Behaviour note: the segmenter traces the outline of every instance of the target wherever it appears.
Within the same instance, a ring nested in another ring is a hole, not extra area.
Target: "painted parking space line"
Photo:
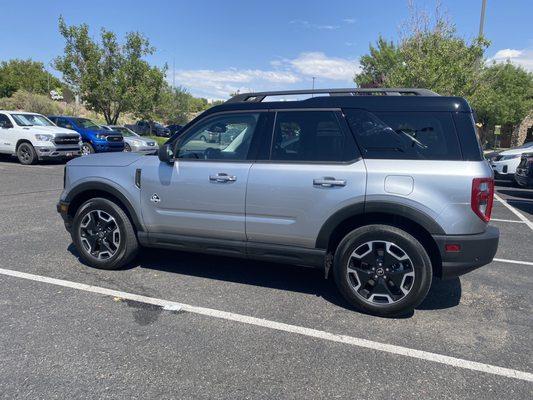
[[[37,191],[27,192],[12,193],[4,194],[0,194],[0,197],[21,196],[23,195],[34,194],[44,193],[55,192],[60,192],[64,189],[60,188],[56,188],[58,189],[50,189]]]
[[[525,223],[524,221],[518,220],[511,220],[505,219],[491,218],[490,222],[491,221],[500,222],[519,223]]]
[[[265,328],[353,346],[421,360],[443,364],[449,366],[526,381],[533,382],[533,373],[477,362],[430,352],[353,337],[275,321],[208,308],[194,306],[177,302],[156,298],[70,281],[53,278],[6,269],[0,268],[0,274],[74,289],[158,306],[164,309],[180,310],[191,313]]]
[[[512,212],[521,220],[532,230],[533,230],[533,222],[532,222],[519,211],[516,209],[506,201],[501,198],[500,196],[495,193],[494,198],[502,204]]]
[[[507,263],[524,265],[528,265],[533,266],[533,262],[527,261],[523,261],[506,259],[494,258],[493,261],[498,262]]]

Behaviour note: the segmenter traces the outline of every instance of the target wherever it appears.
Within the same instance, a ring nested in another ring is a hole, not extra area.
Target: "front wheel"
[[[124,152],[131,152],[132,150],[129,144],[127,143],[125,143],[124,148]]]
[[[37,155],[34,148],[33,147],[30,143],[21,143],[17,149],[17,157],[20,163],[24,165],[32,165],[36,163],[38,159]]]
[[[89,143],[84,142],[81,147],[81,155],[87,155],[95,153],[95,151],[92,145]]]
[[[338,246],[334,259],[334,274],[336,285],[345,299],[352,305],[370,314],[381,316],[395,316],[404,314],[412,310],[423,301],[429,290],[432,278],[432,267],[430,259],[422,244],[410,234],[396,227],[385,225],[369,225],[354,230],[347,235]]]
[[[139,246],[132,224],[125,212],[115,203],[105,198],[94,198],[85,202],[78,210],[73,220],[71,235],[82,260],[88,265],[98,268],[111,270],[120,268],[130,263],[137,253]]]

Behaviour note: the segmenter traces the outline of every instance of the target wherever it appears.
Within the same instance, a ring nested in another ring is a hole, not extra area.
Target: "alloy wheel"
[[[386,241],[369,241],[357,247],[349,257],[347,269],[347,277],[350,287],[354,293],[364,301],[371,304],[391,304],[400,301],[412,290],[415,279],[415,273],[412,261],[408,254],[396,244]]]
[[[31,158],[31,154],[29,149],[25,146],[22,146],[19,150],[19,154],[21,159],[25,162],[29,162]]]
[[[117,252],[120,246],[121,235],[120,234],[120,229],[115,218],[108,213],[102,210],[90,210],[83,218],[80,224],[79,232],[80,236],[80,240],[87,253],[100,260],[105,260],[114,256]]]

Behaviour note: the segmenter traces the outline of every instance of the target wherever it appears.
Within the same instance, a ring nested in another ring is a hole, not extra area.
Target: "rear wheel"
[[[368,313],[381,316],[392,316],[405,314],[422,302],[430,288],[432,276],[432,268],[430,258],[421,243],[410,234],[398,228],[386,225],[369,225],[357,229],[349,233],[340,243],[335,254],[334,263],[334,274],[336,284],[344,298],[352,305]]]
[[[17,151],[17,157],[20,163],[24,165],[31,165],[36,163],[38,159],[37,155],[34,148],[33,147],[30,143],[22,143],[18,146]]]
[[[78,210],[73,221],[72,238],[83,261],[93,267],[104,269],[117,269],[130,263],[136,255],[139,247],[135,232],[130,220],[123,210],[112,201],[102,198],[95,198],[87,201]]]

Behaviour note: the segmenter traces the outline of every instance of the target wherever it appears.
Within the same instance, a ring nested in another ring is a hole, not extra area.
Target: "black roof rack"
[[[439,96],[438,94],[428,89],[412,88],[342,88],[338,89],[320,89],[277,91],[243,93],[232,97],[226,103],[247,102],[261,102],[268,96],[285,96],[309,94],[328,94],[331,96],[352,96],[371,95],[376,94],[390,96],[402,96],[406,95],[423,96]]]

